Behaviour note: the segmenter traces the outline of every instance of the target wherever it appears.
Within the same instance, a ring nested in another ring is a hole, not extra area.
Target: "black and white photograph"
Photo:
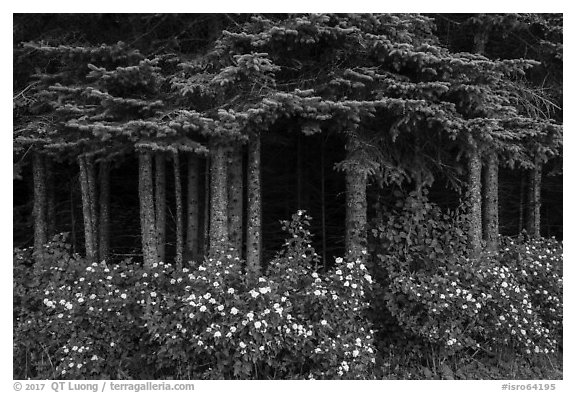
[[[135,4],[132,13],[12,13],[13,79],[12,372],[14,391],[111,391],[212,391],[201,381],[225,380],[500,381],[491,390],[557,390],[563,379],[563,13],[139,13]]]

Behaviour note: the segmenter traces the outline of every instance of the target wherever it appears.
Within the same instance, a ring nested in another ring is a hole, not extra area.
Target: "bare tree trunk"
[[[96,223],[96,211],[95,182],[95,178],[93,158],[85,155],[80,155],[78,158],[80,170],[80,180],[84,225],[85,241],[86,257],[89,261],[96,262],[98,259]]]
[[[228,216],[229,220],[228,224],[229,228],[228,230],[229,234],[231,247],[235,249],[239,257],[242,257],[243,211],[243,166],[242,147],[239,143],[234,145],[229,155],[228,166]]]
[[[215,252],[219,248],[228,246],[229,239],[228,228],[228,196],[227,187],[228,179],[226,151],[224,146],[218,143],[214,143],[211,149],[210,166],[211,178],[210,201],[211,199],[210,214],[210,251]]]
[[[177,266],[181,267],[183,260],[183,217],[182,194],[182,189],[180,172],[180,168],[179,153],[174,151],[173,156],[174,182],[175,184],[176,216],[176,254],[175,261]]]
[[[322,247],[322,259],[324,268],[328,267],[327,266],[326,251],[326,209],[325,186],[325,144],[326,140],[324,135],[320,135],[321,139],[321,150],[320,154],[321,178],[321,225]]]
[[[542,165],[539,161],[535,163],[535,168],[530,171],[528,195],[528,213],[527,228],[529,235],[537,238],[541,236],[540,230],[541,224],[541,189]]]
[[[70,210],[71,232],[71,238],[72,252],[76,254],[76,247],[77,241],[76,228],[75,205],[74,201],[75,195],[75,191],[74,182],[71,182],[70,191]]]
[[[156,236],[156,222],[154,209],[153,186],[152,163],[152,158],[151,154],[147,152],[139,153],[139,191],[140,215],[142,238],[142,245],[144,265],[149,266],[158,261],[158,252],[157,248],[158,244]]]
[[[259,134],[255,134],[249,136],[248,153],[247,183],[248,191],[247,234],[246,251],[247,270],[257,274],[260,270],[261,264],[261,185],[261,164],[260,157],[261,143]]]
[[[156,225],[156,237],[158,244],[157,249],[159,261],[165,261],[166,225],[166,168],[165,157],[163,153],[157,153],[154,155],[155,159],[155,203]]]
[[[365,233],[367,221],[367,210],[366,195],[367,179],[366,175],[357,169],[350,169],[345,173],[346,181],[346,221],[345,246],[348,253],[354,256],[358,256],[365,249],[366,243],[366,235]]]
[[[199,254],[199,189],[200,184],[199,179],[199,159],[197,155],[191,152],[188,156],[188,171],[187,206],[187,231],[185,261],[191,260],[196,261]]]
[[[50,238],[56,233],[56,203],[55,180],[53,163],[47,155],[45,158],[46,184],[47,210],[47,237]]]
[[[524,202],[525,194],[525,180],[524,171],[520,171],[520,193],[519,210],[518,229],[518,233],[520,234],[524,228],[524,222],[525,200]]]
[[[469,240],[470,256],[474,258],[478,257],[481,250],[482,230],[481,187],[481,176],[482,166],[480,156],[478,150],[470,147],[468,161],[468,195],[469,211],[468,236]]]
[[[99,212],[100,216],[98,232],[99,234],[99,255],[100,259],[107,260],[109,251],[110,239],[109,233],[110,209],[110,163],[106,161],[101,161],[99,168]]]
[[[492,153],[488,156],[484,170],[484,185],[483,194],[484,220],[483,224],[484,238],[488,251],[495,252],[498,250],[498,233],[499,225],[498,202],[498,161],[495,153]]]
[[[203,239],[202,246],[203,244],[202,254],[206,255],[210,249],[210,224],[211,226],[210,217],[211,185],[210,179],[211,173],[210,174],[211,158],[209,154],[204,161],[204,192],[203,221]]]
[[[46,174],[45,161],[40,153],[34,152],[32,162],[33,168],[34,196],[33,214],[34,222],[34,251],[36,254],[37,261],[39,261],[42,250],[42,248],[47,241],[47,226],[46,217],[47,213],[46,198],[46,186],[45,182],[46,178]]]
[[[297,135],[297,144],[296,155],[297,153],[296,162],[296,183],[297,201],[296,205],[298,210],[302,209],[303,201],[303,196],[302,198],[303,190],[303,172],[302,163],[303,159],[302,157],[303,153],[302,140],[301,142],[302,137],[299,132]]]

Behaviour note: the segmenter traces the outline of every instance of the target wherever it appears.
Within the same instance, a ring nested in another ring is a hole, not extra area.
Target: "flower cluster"
[[[347,261],[337,257],[335,269],[327,274],[319,274],[314,268],[317,255],[304,232],[308,218],[303,213],[294,215],[293,222],[288,225],[290,236],[285,249],[270,263],[266,275],[256,276],[242,273],[239,261],[233,252],[221,252],[190,271],[179,272],[164,266],[156,272],[164,282],[175,282],[180,284],[163,290],[147,316],[147,327],[155,344],[161,348],[158,361],[163,367],[180,367],[179,374],[213,378],[367,378],[376,361],[372,330],[363,314],[368,305],[365,299],[365,292],[371,284],[371,278],[362,260]]]
[[[532,240],[501,238],[500,252],[494,254],[486,253],[477,258],[467,258],[467,242],[465,234],[460,230],[457,215],[443,214],[439,208],[429,203],[424,198],[408,197],[401,211],[389,215],[387,224],[374,229],[377,259],[373,267],[382,296],[375,298],[375,308],[390,313],[401,330],[426,342],[435,344],[449,353],[468,348],[481,348],[489,350],[512,348],[523,353],[549,353],[557,350],[561,344],[562,308],[562,247],[556,240]]]
[[[337,257],[333,271],[321,273],[315,270],[319,257],[311,246],[307,223],[308,217],[302,212],[286,225],[289,236],[286,246],[260,275],[244,271],[242,262],[233,250],[222,248],[199,265],[179,268],[169,263],[159,262],[147,267],[127,260],[117,264],[91,263],[77,255],[71,255],[62,239],[48,245],[42,259],[31,267],[26,264],[31,260],[30,250],[15,250],[15,309],[19,311],[15,319],[15,369],[21,370],[20,378],[66,379],[109,378],[244,378],[368,378],[376,363],[373,331],[365,313],[368,306],[366,298],[373,281],[363,258],[347,260]],[[36,359],[48,359],[47,354],[50,360],[40,364]]]

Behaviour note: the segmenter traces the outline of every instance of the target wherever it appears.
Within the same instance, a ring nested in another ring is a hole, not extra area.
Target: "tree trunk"
[[[46,184],[47,212],[47,219],[46,217],[47,225],[47,237],[50,238],[56,233],[56,203],[55,180],[53,162],[47,157],[45,157]]]
[[[367,209],[366,196],[367,178],[365,174],[357,168],[353,168],[348,170],[345,174],[346,182],[346,221],[345,246],[348,253],[353,256],[360,256],[366,245],[366,235],[365,233],[367,221]]]
[[[484,170],[484,185],[483,194],[484,220],[483,224],[484,238],[488,251],[495,252],[498,250],[498,233],[499,225],[498,202],[498,161],[495,153],[492,153],[488,156]]]
[[[93,158],[85,155],[81,155],[78,157],[80,172],[80,182],[82,201],[82,205],[84,224],[85,241],[86,257],[89,261],[94,262],[98,261],[97,238],[96,208],[95,187],[95,176]]]
[[[199,254],[199,186],[199,159],[197,155],[191,152],[188,156],[188,170],[187,215],[187,231],[185,261],[196,261]]]
[[[540,220],[541,216],[541,188],[542,166],[540,162],[535,162],[535,168],[530,171],[528,191],[528,215],[527,226],[528,234],[536,238],[540,237],[540,228],[541,224]]]
[[[37,260],[40,260],[42,248],[47,241],[47,225],[46,218],[47,214],[46,197],[46,186],[45,182],[46,178],[46,174],[45,161],[40,153],[35,152],[33,155],[32,165],[33,171],[34,193],[33,218],[34,218],[34,251],[37,255]]]
[[[210,216],[211,186],[210,178],[211,174],[210,171],[211,159],[209,154],[204,161],[204,183],[203,188],[204,192],[203,205],[203,225],[202,254],[206,255],[210,249]]]
[[[481,176],[482,166],[480,156],[478,150],[474,148],[470,148],[468,160],[468,191],[469,215],[468,232],[470,255],[473,259],[479,256],[481,248],[482,232],[481,189]]]
[[[155,156],[155,203],[156,225],[156,238],[158,243],[157,247],[158,257],[159,261],[165,261],[166,225],[166,168],[165,157],[163,153],[156,153]]]
[[[174,151],[173,156],[174,182],[175,184],[176,216],[176,252],[175,261],[177,266],[181,267],[183,260],[183,217],[182,194],[182,189],[180,172],[180,168],[179,153]]]
[[[228,216],[229,220],[228,224],[229,228],[228,230],[229,234],[231,247],[235,249],[238,256],[242,257],[243,211],[243,168],[242,145],[236,143],[229,154],[228,167]]]
[[[228,213],[227,160],[225,147],[218,143],[214,143],[211,148],[210,167],[210,174],[211,178],[210,187],[210,198],[211,202],[210,211],[210,251],[212,253],[223,247],[227,248],[229,240],[228,233]]]
[[[518,233],[520,234],[524,228],[524,224],[525,200],[524,202],[525,194],[525,180],[524,171],[520,171],[520,193],[519,208],[518,229]]]
[[[142,238],[142,245],[144,265],[149,266],[158,261],[158,252],[157,248],[158,244],[156,236],[156,222],[154,210],[152,163],[152,158],[151,153],[139,153],[139,191],[140,215]]]
[[[247,184],[248,190],[247,223],[246,258],[247,264],[247,270],[257,274],[260,270],[261,262],[261,179],[260,165],[261,167],[260,157],[261,143],[259,134],[250,135],[248,147],[248,153]]]
[[[100,217],[98,230],[99,236],[99,257],[103,260],[107,260],[109,251],[110,239],[109,233],[110,209],[110,163],[106,161],[101,161],[99,168],[99,213]]]
[[[325,147],[326,139],[324,135],[320,135],[321,139],[320,163],[321,187],[321,226],[322,248],[322,256],[323,266],[326,270],[327,265],[326,250],[327,243],[326,240],[326,209],[325,186]]]
[[[296,205],[298,210],[303,209],[302,204],[303,206],[303,196],[302,198],[303,190],[303,170],[302,166],[303,156],[302,158],[303,153],[302,140],[301,142],[302,137],[300,133],[297,134],[296,165],[296,185],[297,201]]]
[[[77,241],[76,228],[75,205],[74,201],[75,197],[75,183],[71,181],[70,186],[70,211],[71,233],[71,240],[72,252],[76,254],[76,247]]]

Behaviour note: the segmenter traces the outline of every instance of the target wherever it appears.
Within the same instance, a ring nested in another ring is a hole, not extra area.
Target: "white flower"
[[[219,305],[217,308],[218,311],[223,311],[224,310],[224,306],[223,305]]]
[[[156,297],[157,296],[156,292],[151,292],[150,295],[152,297]]]
[[[254,323],[254,325],[258,330],[261,326],[261,322],[257,321]]]
[[[321,291],[319,290],[315,290],[314,293],[314,295],[319,296],[321,295]]]
[[[201,312],[205,312],[207,310],[206,306],[202,305],[200,308],[200,310]]]
[[[211,294],[210,293],[206,293],[203,297],[205,298],[203,299],[209,299],[211,298]]]
[[[337,263],[341,263],[343,262],[343,258],[339,257],[335,259],[336,264]]]
[[[239,345],[242,349],[246,348],[246,344],[244,342],[240,342]]]
[[[318,278],[318,274],[315,272],[313,272],[312,275],[313,278]]]
[[[233,325],[230,329],[230,330],[232,333],[236,332],[237,328],[234,326]]]
[[[327,326],[327,321],[326,320],[322,320],[320,321],[321,325],[325,326],[326,324]]]
[[[93,355],[91,359],[93,361],[98,360],[99,359],[97,355]]]
[[[352,262],[350,262],[346,264],[347,268],[349,269],[353,269],[354,265]]]
[[[338,269],[334,272],[338,275],[342,275],[342,271],[339,269]]]
[[[255,298],[260,294],[257,291],[253,290],[252,290],[249,292],[253,298]]]
[[[359,355],[359,351],[357,350],[353,350],[352,355],[354,356],[352,357],[357,357]]]
[[[213,285],[214,287],[218,287],[219,285],[219,283],[218,282],[214,282]]]
[[[264,294],[271,291],[270,287],[262,287],[264,288],[259,288],[260,293]]]
[[[254,316],[255,315],[251,312],[250,312],[246,315],[250,321],[251,320],[252,320]]]
[[[124,293],[119,296],[123,299],[126,299],[127,297],[128,296]]]
[[[190,313],[189,316],[189,318],[192,318],[190,319],[194,318],[195,314],[194,313]]]
[[[235,290],[233,288],[229,288],[227,292],[230,294],[234,294]]]
[[[221,334],[218,330],[216,333],[215,331],[214,337],[217,338],[221,337]]]
[[[230,311],[232,315],[236,315],[238,313],[238,309],[234,307],[232,307],[231,311]]]
[[[111,342],[110,346],[113,347],[115,346],[115,343],[113,342]]]

